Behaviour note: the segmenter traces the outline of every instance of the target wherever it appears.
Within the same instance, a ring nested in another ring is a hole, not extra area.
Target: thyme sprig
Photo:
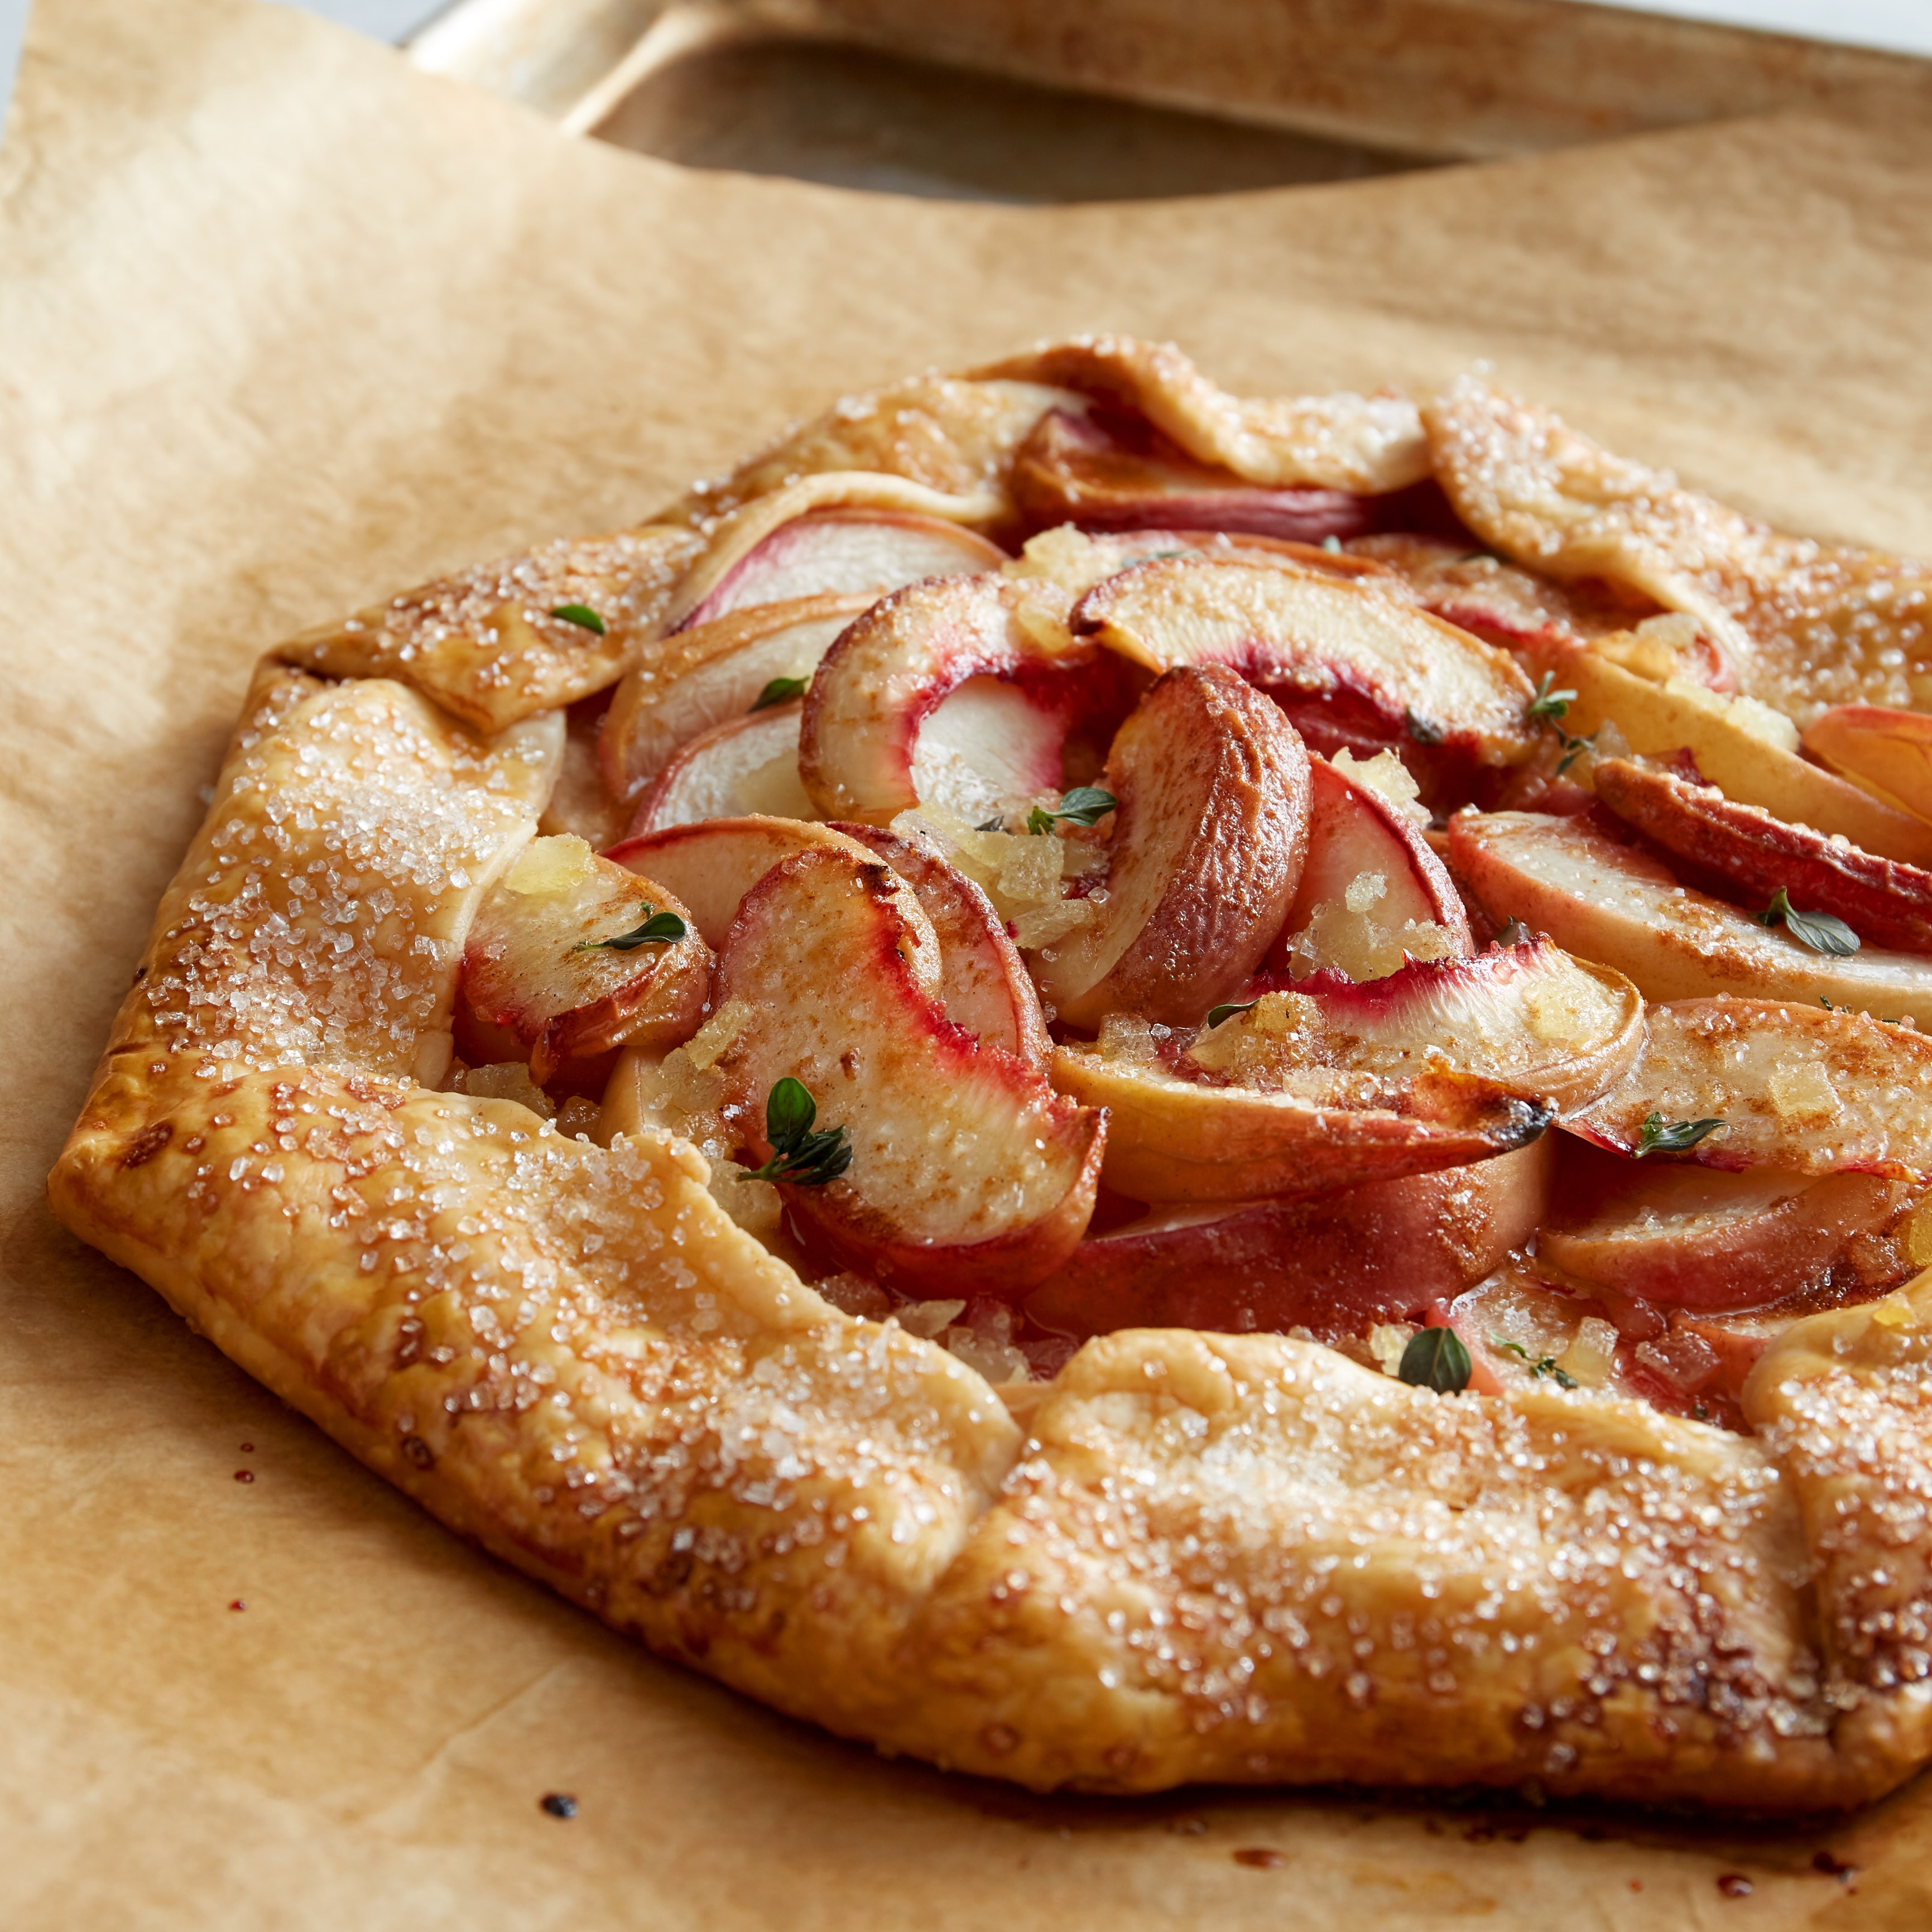
[[[656,910],[649,902],[644,902],[644,920],[633,930],[607,938],[580,941],[571,948],[572,952],[596,950],[628,952],[649,944],[669,944],[685,938],[688,929],[685,921],[675,913]]]
[[[778,1081],[769,1091],[766,1110],[766,1139],[775,1150],[769,1160],[747,1174],[748,1179],[797,1186],[823,1186],[846,1172],[854,1156],[846,1129],[842,1126],[814,1132],[817,1105],[808,1089],[796,1078],[788,1076]]]
[[[1065,792],[1058,808],[1050,812],[1042,807],[1034,807],[1029,813],[1027,822],[1029,833],[1040,836],[1051,832],[1055,820],[1064,820],[1088,828],[1095,825],[1101,818],[1117,809],[1118,802],[1113,794],[1098,788],[1080,785]]]

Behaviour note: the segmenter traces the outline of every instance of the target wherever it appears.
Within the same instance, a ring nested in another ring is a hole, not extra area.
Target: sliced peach
[[[676,824],[624,841],[604,855],[614,862],[659,880],[687,908],[698,932],[714,950],[722,947],[745,896],[776,864],[801,850],[823,849],[842,852],[856,859],[868,854],[843,832],[823,824],[757,814]]]
[[[795,700],[727,721],[687,744],[676,754],[644,796],[628,830],[631,838],[673,826],[753,814],[804,820],[816,815],[799,777],[797,760],[802,704]]]
[[[1251,557],[1263,562],[1280,560],[1343,580],[1370,580],[1400,594],[1404,588],[1402,580],[1377,561],[1311,544],[1248,534],[1236,538],[1220,532],[1154,526],[1092,532],[1069,524],[1042,530],[1028,540],[1019,556],[1002,567],[1004,575],[1054,583],[1076,598],[1127,568],[1160,558],[1202,553],[1217,558]]]
[[[1307,754],[1276,708],[1226,668],[1180,667],[1156,682],[1115,737],[1102,786],[1118,802],[1105,885],[1090,895],[1096,916],[1035,955],[1033,971],[1045,999],[1070,1024],[1093,1027],[1112,1012],[1132,1012],[1161,1022],[1191,1023],[1247,980],[1279,930],[1301,872],[1307,835],[1309,778]]]
[[[564,836],[533,840],[480,904],[463,955],[456,1024],[458,1052],[473,1064],[528,1059],[532,1078],[542,1084],[628,1043],[668,1049],[698,1028],[710,982],[711,953],[682,904],[661,885],[594,854],[580,838]],[[622,943],[656,914],[680,928],[668,942]]]
[[[1406,596],[1367,580],[1351,582],[1280,560],[1198,555],[1153,560],[1124,572],[1084,595],[1073,610],[1071,628],[1155,673],[1183,664],[1226,663],[1269,692],[1319,748],[1354,739],[1420,746],[1484,766],[1514,764],[1529,756],[1537,736],[1525,719],[1533,687],[1508,654],[1418,609]]]
[[[1377,978],[1400,970],[1407,956],[1435,958],[1466,957],[1474,950],[1466,915],[1450,874],[1424,838],[1420,817],[1406,808],[1400,797],[1353,775],[1364,767],[1311,760],[1311,817],[1307,857],[1282,929],[1267,957],[1272,972],[1336,967],[1358,981]]]
[[[1612,812],[1676,858],[1716,878],[1748,907],[1764,907],[1780,890],[1803,911],[1828,913],[1847,923],[1862,938],[1902,951],[1932,952],[1932,872],[1868,854],[1846,842],[1832,840],[1808,826],[1790,825],[1759,807],[1731,802],[1715,786],[1700,784],[1676,772],[1613,758],[1595,761],[1591,778],[1597,796]]]
[[[1920,1181],[1932,1178],[1932,1041],[1914,1030],[1810,1004],[1721,997],[1664,1003],[1649,1008],[1646,1046],[1626,1077],[1570,1124],[1588,1138],[1628,1154],[1642,1146],[1645,1121],[1719,1120],[1724,1124],[1686,1150],[1688,1160],[1733,1171],[1767,1166],[1811,1177],[1846,1171]]]
[[[1804,750],[1852,782],[1874,794],[1883,802],[1924,818],[1932,819],[1932,714],[1874,706],[1847,705],[1825,711],[1802,734]]]
[[[817,509],[767,528],[755,502],[727,523],[680,584],[672,607],[670,628],[678,632],[706,624],[749,606],[830,595],[862,595],[872,599],[928,577],[998,569],[1006,555],[986,539],[957,522],[904,511],[858,506]]]
[[[1038,994],[1016,944],[982,888],[945,860],[932,841],[850,823],[839,829],[886,862],[911,890],[932,922],[941,952],[940,998],[947,1017],[988,1046],[1003,1049],[1044,1072],[1052,1049]]]
[[[708,731],[751,714],[775,680],[799,679],[802,688],[837,635],[869,606],[869,598],[835,595],[752,607],[670,638],[617,686],[602,725],[598,747],[607,785],[614,796],[633,801],[653,784],[680,749]]]
[[[664,882],[688,907],[706,943],[721,947],[746,895],[779,861],[803,850],[825,850],[883,858],[906,884],[931,924],[938,950],[936,988],[949,1018],[989,1043],[1043,1068],[1049,1048],[1037,994],[1011,940],[980,889],[926,846],[889,832],[851,824],[840,827],[752,816],[672,828],[626,842],[606,856]]]
[[[1198,1032],[1176,1060],[1178,1071],[1313,1096],[1358,1092],[1374,1105],[1390,1105],[1405,1082],[1447,1070],[1498,1084],[1564,1114],[1589,1102],[1614,1086],[1635,1062],[1643,1040],[1643,1004],[1635,988],[1617,973],[1571,958],[1545,938],[1534,938],[1462,959],[1412,962],[1394,974],[1359,985],[1333,971],[1311,974],[1295,992],[1265,992],[1248,1008]]]
[[[1386,525],[1387,506],[1372,496],[1306,485],[1267,486],[1247,483],[1232,472],[1197,460],[1156,435],[1123,434],[1124,424],[1109,428],[1093,417],[1057,410],[1046,415],[1015,457],[1010,484],[1018,512],[1030,528],[1068,523],[1092,529],[1135,529],[1156,526],[1256,533],[1318,544],[1326,537],[1347,538]]]
[[[799,766],[806,787],[825,817],[883,824],[921,802],[920,780],[946,782],[950,796],[975,794],[985,802],[1058,787],[1060,745],[1084,698],[1079,674],[1089,671],[1098,656],[1092,645],[1075,644],[1064,631],[1066,596],[1042,580],[953,577],[916,586],[880,602],[842,635],[821,664],[806,698]],[[921,740],[945,700],[971,682],[974,692],[921,771]]]
[[[1107,1109],[1109,1122],[1106,1181],[1127,1198],[1151,1202],[1249,1201],[1269,1196],[1301,1196],[1484,1160],[1530,1143],[1550,1124],[1553,1110],[1490,1082],[1446,1071],[1379,1089],[1365,1082],[1330,1081],[1312,1094],[1216,1084],[1178,1075],[1151,1052],[1107,1040],[1099,1049],[1062,1046],[1054,1054],[1052,1077],[1058,1088],[1088,1106]]]
[[[1364,536],[1346,544],[1347,554],[1376,563],[1400,578],[1424,609],[1486,641],[1514,650],[1541,651],[1622,629],[1648,616],[1655,608],[1650,600],[1600,583],[1560,586],[1472,548],[1470,543],[1404,532]]]
[[[1567,1136],[1556,1208],[1538,1234],[1538,1256],[1571,1277],[1653,1304],[1718,1310],[1760,1307],[1821,1284],[1864,1238],[1883,1234],[1910,1208],[1914,1195],[1910,1183],[1850,1172],[1818,1178],[1780,1168],[1758,1168],[1742,1174],[1647,1160],[1640,1162],[1596,1151]]]
[[[1654,1000],[1676,1000],[1724,992],[1855,1009],[1932,1026],[1932,963],[1915,956],[1866,946],[1850,958],[1822,955],[1804,946],[1782,927],[1767,928],[1750,914],[1681,885],[1663,862],[1616,839],[1588,819],[1518,813],[1466,814],[1450,820],[1448,862],[1497,921],[1514,918],[1549,934],[1572,952],[1616,968]]]
[[[1688,749],[1703,777],[1734,801],[1759,806],[1787,822],[1846,837],[1865,851],[1932,868],[1932,826],[1798,755],[1797,728],[1784,716],[1752,699],[1727,697],[1680,677],[1659,682],[1634,672],[1606,655],[1619,641],[1612,638],[1551,661],[1556,685],[1576,692],[1562,724],[1571,736],[1590,736],[1612,723],[1631,752],[1668,761]]]
[[[719,957],[713,995],[719,1011],[743,1013],[735,1036],[715,1063],[726,1084],[724,1116],[752,1164],[770,1157],[764,1111],[772,1087],[787,1076],[801,1081],[817,1103],[818,1130],[845,1130],[853,1156],[845,1174],[823,1186],[783,1186],[789,1211],[807,1243],[838,1262],[916,1294],[1016,1295],[1052,1272],[1078,1243],[1092,1213],[1106,1136],[1102,1117],[1059,1096],[1033,1068],[956,1026],[913,968],[904,886],[883,861],[824,850],[799,853],[771,870],[746,896]]]
[[[1553,1137],[1546,1136],[1527,1147],[1474,1165],[1380,1181],[1304,1200],[1158,1208],[1139,1220],[1084,1240],[1060,1270],[1027,1298],[1025,1313],[1042,1327],[1078,1338],[1131,1327],[1180,1327],[1236,1333],[1305,1328],[1325,1341],[1364,1334],[1370,1325],[1414,1315],[1430,1301],[1452,1297],[1492,1270],[1533,1233],[1547,1203]]]

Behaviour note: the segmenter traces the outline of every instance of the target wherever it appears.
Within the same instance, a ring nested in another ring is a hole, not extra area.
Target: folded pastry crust
[[[1135,1330],[1091,1341],[1016,1417],[981,1376],[933,1342],[837,1310],[724,1214],[689,1144],[647,1132],[600,1148],[509,1102],[442,1091],[462,939],[479,899],[532,834],[562,752],[562,703],[634,664],[698,550],[687,521],[639,535],[635,632],[613,640],[496,622],[531,586],[472,600],[495,642],[482,670],[454,598],[431,652],[409,650],[401,602],[382,644],[346,628],[264,662],[203,826],[166,896],[88,1102],[49,1185],[65,1223],[150,1282],[225,1352],[446,1523],[662,1652],[844,1736],[1032,1786],[1143,1792],[1187,1781],[1498,1786],[1778,1810],[1847,1806],[1882,1793],[1932,1755],[1932,1285],[1797,1322],[1763,1358],[1746,1390],[1747,1438],[1620,1400],[1538,1386],[1505,1397],[1438,1396],[1287,1336]],[[917,423],[928,489],[998,493],[1000,456],[1081,365],[1072,350],[1007,367],[992,384],[931,380],[920,392],[964,424],[953,442]],[[1173,429],[1219,421],[1215,458],[1280,476],[1266,436],[1289,412],[1206,409],[1191,368],[1168,397]],[[1412,481],[1387,422],[1376,422],[1366,456]],[[588,550],[538,554],[571,570],[617,567]],[[854,453],[826,429],[827,472],[850,470]],[[1155,386],[1171,365],[1144,356],[1126,373]]]

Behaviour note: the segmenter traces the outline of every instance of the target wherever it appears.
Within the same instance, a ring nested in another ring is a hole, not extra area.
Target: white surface
[[[1932,0],[1597,0],[1597,4],[1618,6],[1629,10],[1671,14],[1732,26],[1777,31],[1821,40],[1832,40],[1932,56]]]

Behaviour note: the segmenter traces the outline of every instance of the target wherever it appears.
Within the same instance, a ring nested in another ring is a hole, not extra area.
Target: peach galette
[[[1420,407],[1400,394],[1238,400],[1168,349],[1102,339],[849,399],[642,526],[467,571],[302,635],[266,658],[50,1191],[68,1225],[142,1274],[217,1344],[446,1521],[662,1651],[848,1736],[1031,1785],[1141,1791],[1188,1780],[1502,1785],[1778,1810],[1859,1802],[1932,1758],[1932,573],[1903,560],[1778,535],[1473,380]]]

